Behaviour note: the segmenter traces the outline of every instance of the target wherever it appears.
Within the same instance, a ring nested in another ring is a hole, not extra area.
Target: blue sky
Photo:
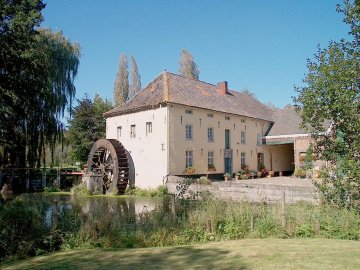
[[[229,88],[236,90],[247,89],[255,94],[258,99],[265,103],[270,102],[277,106],[281,107],[292,102],[291,96],[295,96],[294,85],[301,85],[302,80],[307,72],[306,63],[307,58],[312,58],[317,49],[317,44],[325,48],[329,41],[347,37],[348,28],[342,21],[342,15],[336,12],[336,4],[343,2],[332,0],[233,0],[178,0],[144,1],[136,0],[47,0],[47,5],[43,12],[44,20],[42,26],[63,31],[64,35],[72,41],[80,44],[82,51],[78,76],[75,82],[77,89],[77,98],[82,98],[86,92],[92,97],[97,93],[106,98],[113,100],[113,87],[120,54],[134,55],[137,61],[143,88],[165,69],[178,74],[178,61],[182,48],[186,48],[193,56],[200,69],[200,80],[215,84],[221,81],[228,81]]]

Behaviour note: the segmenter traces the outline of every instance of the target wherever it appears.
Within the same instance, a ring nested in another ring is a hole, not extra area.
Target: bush
[[[212,183],[212,181],[207,178],[208,177],[202,176],[201,177],[197,179],[196,183],[202,185],[211,185]]]
[[[297,170],[296,168],[293,175],[298,178],[305,178],[306,176],[306,171],[304,169],[298,168]]]
[[[45,187],[44,190],[44,192],[50,193],[53,192],[59,192],[62,190],[57,186],[48,186],[50,187]]]
[[[2,188],[0,192],[1,197],[6,201],[10,200],[13,196],[13,192],[10,185],[6,183],[5,183]]]
[[[80,183],[80,184],[71,188],[71,195],[76,196],[89,196],[93,194],[87,189],[87,188],[84,183]]]
[[[154,189],[148,188],[150,189],[144,189],[136,187],[130,187],[126,189],[125,194],[126,195],[132,195],[142,197],[156,197],[160,198],[166,196],[168,193],[167,188],[164,186],[158,186],[158,187]]]
[[[47,228],[45,224],[45,208],[41,205],[34,208],[29,207],[29,205],[20,199],[17,198],[4,206],[0,206],[0,260],[7,258],[25,258],[23,257],[38,255],[50,251],[58,250],[63,241],[61,232]]]

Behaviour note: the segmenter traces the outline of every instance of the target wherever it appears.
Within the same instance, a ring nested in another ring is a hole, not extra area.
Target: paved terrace
[[[254,202],[261,202],[276,203],[281,201],[284,193],[285,193],[285,199],[286,203],[295,203],[299,201],[305,201],[313,203],[318,203],[318,195],[312,182],[312,180],[287,177],[274,177],[272,178],[260,178],[247,180],[216,181],[209,185],[192,184],[188,189],[192,192],[202,192],[207,191],[213,194],[215,197],[223,199],[229,199],[237,201],[246,200]],[[181,179],[180,177],[170,176],[167,183],[167,187],[170,193],[176,194],[177,192],[176,187]]]

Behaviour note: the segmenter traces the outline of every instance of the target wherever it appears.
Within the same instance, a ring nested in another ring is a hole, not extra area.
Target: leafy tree
[[[86,96],[83,98],[77,100],[78,105],[74,107],[72,112],[73,118],[69,120],[68,139],[69,143],[71,146],[71,155],[74,161],[79,161],[83,163],[87,162],[88,155],[94,142],[101,138],[105,138],[106,126],[106,121],[102,115],[103,113],[112,109],[112,105],[111,101],[102,98],[98,95],[96,95],[93,101]]]
[[[141,85],[140,76],[138,72],[138,69],[136,61],[134,57],[132,55],[130,59],[131,63],[131,82],[129,94],[129,99],[130,99],[141,90]]]
[[[345,15],[344,22],[350,25],[350,40],[343,39],[338,42],[331,41],[327,48],[323,49],[319,48],[313,61],[308,60],[309,74],[304,78],[305,87],[296,88],[298,95],[294,100],[302,119],[302,123],[311,133],[314,140],[314,152],[319,159],[328,161],[335,166],[335,176],[328,174],[324,175],[324,181],[318,186],[326,201],[342,206],[360,208],[360,119],[360,21],[360,1],[345,0],[343,7],[338,5],[337,10]],[[327,132],[328,125],[323,125],[330,122],[331,132]]]
[[[179,73],[183,76],[189,78],[198,80],[200,72],[196,63],[194,62],[193,57],[186,49],[183,49],[180,55],[179,63],[180,65]]]
[[[128,63],[127,58],[125,54],[121,54],[119,62],[119,69],[117,73],[114,85],[114,96],[115,106],[119,106],[124,103],[128,99],[129,91],[128,70]]]
[[[45,5],[41,0],[29,0],[9,1],[1,0],[0,17],[0,110],[1,117],[0,128],[0,142],[3,146],[5,154],[10,154],[11,163],[20,166],[31,166],[40,165],[42,156],[44,161],[45,146],[49,145],[53,149],[57,140],[61,137],[63,128],[61,120],[67,107],[71,102],[75,94],[74,79],[76,77],[80,54],[80,47],[65,38],[61,32],[53,32],[48,29],[38,29],[43,19],[41,13]]]

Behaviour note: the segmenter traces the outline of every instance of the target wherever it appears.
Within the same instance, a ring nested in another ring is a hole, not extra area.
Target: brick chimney
[[[216,92],[220,95],[225,95],[229,93],[228,90],[227,81],[225,81],[217,83],[216,90]]]

